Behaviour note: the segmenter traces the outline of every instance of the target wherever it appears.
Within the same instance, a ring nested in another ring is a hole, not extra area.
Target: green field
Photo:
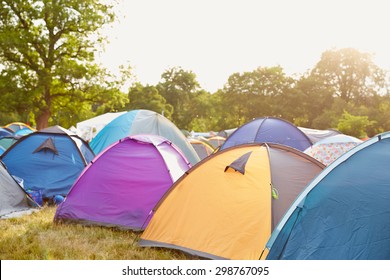
[[[55,207],[45,207],[40,211],[23,217],[0,220],[0,259],[3,260],[190,260],[196,258],[178,251],[161,248],[147,248],[139,247],[137,241],[139,234],[135,232],[95,226],[85,226],[73,224],[54,224],[53,219],[56,209]]]

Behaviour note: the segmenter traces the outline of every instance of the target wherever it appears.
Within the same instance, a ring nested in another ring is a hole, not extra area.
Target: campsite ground
[[[101,227],[74,225],[54,224],[53,219],[56,209],[55,207],[45,207],[40,211],[32,214],[17,218],[0,220],[0,259],[5,260],[106,260],[186,260],[195,258],[178,251],[170,250],[162,248],[142,248],[137,245],[137,239],[140,235],[133,232]]]

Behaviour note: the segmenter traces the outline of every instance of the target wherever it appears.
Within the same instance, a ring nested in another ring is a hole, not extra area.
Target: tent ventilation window
[[[57,155],[59,154],[57,148],[55,146],[53,139],[50,137],[49,137],[38,147],[33,151],[33,153],[37,153],[43,151],[45,152],[50,151]]]
[[[224,171],[225,172],[231,168],[232,169],[244,175],[245,173],[245,167],[248,160],[252,152],[249,152],[241,156],[230,164],[231,165],[226,166],[226,167]]]

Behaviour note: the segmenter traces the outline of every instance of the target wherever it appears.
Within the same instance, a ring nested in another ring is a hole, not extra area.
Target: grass
[[[44,207],[41,211],[20,217],[0,220],[0,259],[5,260],[189,260],[197,258],[178,251],[161,248],[149,248],[139,247],[137,241],[139,237],[140,233],[104,227],[92,226],[85,226],[74,224],[53,224],[53,218],[57,207]]]

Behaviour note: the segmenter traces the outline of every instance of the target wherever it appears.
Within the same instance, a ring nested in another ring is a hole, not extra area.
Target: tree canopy
[[[157,112],[163,115],[168,118],[172,117],[173,110],[173,106],[167,103],[166,99],[160,94],[156,86],[148,86],[150,85],[144,86],[138,82],[129,89],[128,98],[129,96],[129,102],[126,108],[127,110],[140,109],[145,109]]]
[[[102,42],[103,37],[99,36],[98,32],[101,27],[112,22],[114,18],[110,5],[104,4],[96,0],[86,0],[82,1],[72,0],[2,0],[0,12],[0,62],[1,66],[0,89],[3,108],[15,110],[21,116],[33,115],[38,129],[46,127],[54,111],[61,110],[58,108],[81,107],[83,103],[89,101],[97,102],[101,96],[101,92],[107,93],[110,89],[110,84],[97,83],[104,74],[94,61],[94,52],[98,43]],[[111,90],[110,94],[116,94],[115,90]]]
[[[201,88],[195,73],[178,66],[167,69],[161,74],[161,80],[155,85],[144,85],[137,81],[124,89],[131,77],[131,67],[123,72],[120,80],[95,62],[94,54],[104,43],[104,38],[98,31],[115,20],[112,6],[98,0],[0,0],[0,119],[3,124],[12,121],[32,122],[38,129],[54,124],[70,127],[80,121],[107,112],[140,109],[148,109],[163,114],[181,129],[200,131],[218,131],[237,127],[258,117],[271,116],[279,117],[301,126],[319,129],[336,128],[343,132],[357,137],[370,136],[390,129],[390,112],[389,73],[373,63],[372,55],[350,48],[325,50],[313,68],[302,75],[291,77],[286,74],[281,66],[267,67],[260,66],[251,71],[231,74],[224,85],[213,94]]]
[[[365,98],[379,93],[378,90],[383,87],[384,80],[385,76],[383,71],[373,63],[371,55],[367,53],[363,53],[351,48],[345,48],[345,49],[325,51],[322,55],[321,59],[312,71],[311,76],[318,79],[324,85],[331,89],[334,95],[342,99],[347,102],[363,103]]]

